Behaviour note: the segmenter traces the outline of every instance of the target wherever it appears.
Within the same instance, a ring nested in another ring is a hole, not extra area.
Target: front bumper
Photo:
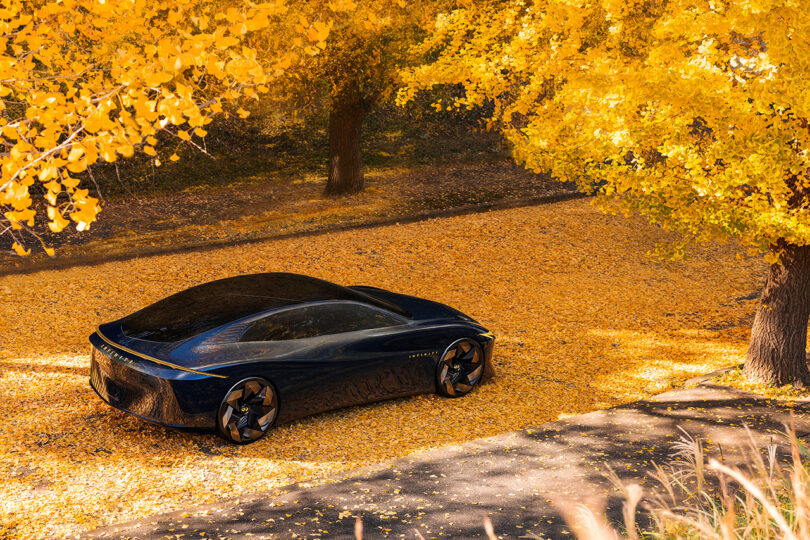
[[[89,339],[93,345],[90,372],[90,385],[103,401],[114,407],[138,417],[163,425],[185,428],[215,428],[216,397],[218,393],[219,380],[202,377],[157,366],[150,366],[143,360],[131,357],[104,342],[95,334]]]

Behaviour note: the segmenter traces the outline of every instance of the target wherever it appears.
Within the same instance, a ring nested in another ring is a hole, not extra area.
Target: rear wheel
[[[217,426],[220,435],[228,441],[240,444],[245,444],[253,442],[261,438],[272,425],[276,419],[278,403],[276,394],[271,384],[263,378],[253,377],[242,380],[234,385],[224,397],[217,414]]]
[[[484,357],[482,349],[478,343],[471,339],[464,338],[452,343],[445,351],[437,365],[437,386],[439,394],[449,397],[460,397],[470,392],[480,381],[484,372]]]

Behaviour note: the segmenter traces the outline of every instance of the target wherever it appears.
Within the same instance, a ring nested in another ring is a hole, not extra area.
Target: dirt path
[[[366,538],[418,538],[417,532],[425,538],[484,538],[483,518],[489,517],[499,538],[574,538],[559,509],[589,503],[599,512],[605,503],[611,523],[621,524],[623,499],[606,477],[607,465],[626,483],[644,483],[648,495],[655,486],[650,475],[655,472],[653,463],[666,466],[675,459],[673,444],[684,436],[679,427],[705,442],[708,454],[732,467],[744,463],[739,449],[750,449],[749,432],[760,449],[778,440],[782,441],[780,458],[789,463],[789,446],[782,436],[784,426],[793,421],[798,438],[810,436],[810,405],[789,406],[734,389],[706,386],[674,391],[618,408],[599,411],[540,426],[453,446],[384,464],[368,471],[347,475],[322,486],[252,494],[213,504],[99,529],[87,536],[94,538],[166,538],[181,532],[190,537],[265,538],[354,538],[355,517],[362,517]]]

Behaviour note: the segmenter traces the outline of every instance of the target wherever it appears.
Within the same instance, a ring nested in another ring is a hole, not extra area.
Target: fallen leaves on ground
[[[771,399],[783,401],[792,402],[799,400],[804,401],[810,400],[810,389],[803,389],[797,388],[790,384],[776,387],[763,382],[751,380],[745,377],[741,368],[737,367],[715,378],[711,379],[710,383],[724,386],[728,386],[752,393],[758,394]]]
[[[213,242],[239,241],[305,232],[376,221],[400,219],[440,211],[490,203],[516,202],[576,191],[573,186],[530,172],[511,161],[498,160],[493,162],[452,163],[439,166],[376,169],[366,173],[366,189],[361,193],[341,198],[325,197],[322,192],[327,179],[316,175],[279,178],[272,171],[225,186],[210,186],[203,184],[178,192],[161,195],[137,195],[106,201],[100,219],[88,230],[81,233],[69,228],[55,235],[45,225],[38,231],[47,245],[54,246],[61,259],[90,257],[103,262],[105,257],[140,254],[150,251],[195,247]],[[35,250],[29,258],[16,255],[0,235],[0,271],[30,267],[48,259],[45,253]]]
[[[766,265],[759,259],[739,258],[731,245],[698,250],[689,262],[659,262],[644,256],[664,234],[638,221],[604,215],[583,200],[267,242],[208,251],[154,257],[0,278],[2,341],[0,345],[0,417],[0,536],[64,536],[98,526],[285,485],[294,481],[317,481],[328,475],[441,446],[492,435],[638,399],[683,383],[685,379],[743,361],[750,322]],[[211,434],[175,431],[141,421],[104,405],[88,385],[88,336],[98,323],[112,320],[188,286],[227,276],[262,271],[295,271],[345,284],[366,284],[433,299],[454,306],[479,320],[497,335],[495,355],[496,380],[457,400],[427,395],[340,410],[281,425],[260,442],[246,446],[230,446]]]

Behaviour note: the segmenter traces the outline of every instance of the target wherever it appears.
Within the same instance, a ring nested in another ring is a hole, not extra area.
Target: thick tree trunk
[[[780,385],[792,383],[798,386],[810,385],[810,373],[807,366],[806,352],[808,319],[810,315],[810,246],[798,246],[781,242],[775,247],[782,250],[781,264],[771,265],[754,322],[744,370],[747,376],[773,384]]]
[[[363,190],[364,182],[360,143],[362,122],[367,112],[367,106],[360,100],[342,99],[337,99],[333,101],[329,119],[329,165],[328,178],[325,193],[329,195],[340,195],[357,193]]]

